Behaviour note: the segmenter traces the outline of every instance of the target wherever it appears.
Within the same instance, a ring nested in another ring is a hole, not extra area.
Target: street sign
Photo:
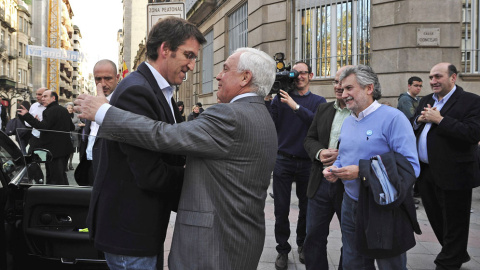
[[[185,4],[182,2],[169,2],[165,3],[152,3],[147,5],[147,38],[149,32],[153,25],[161,19],[169,16],[173,16],[185,19]]]

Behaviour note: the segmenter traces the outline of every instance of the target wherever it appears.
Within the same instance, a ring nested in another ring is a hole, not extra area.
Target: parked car
[[[108,269],[104,259],[103,253],[95,249],[89,238],[86,222],[92,188],[76,185],[73,179],[69,179],[70,185],[58,186],[45,184],[45,164],[52,159],[51,153],[44,149],[37,149],[30,155],[23,155],[20,149],[14,141],[3,132],[0,132],[0,207],[5,211],[0,211],[0,221],[6,226],[0,226],[0,269],[80,269],[93,268]],[[69,171],[69,176],[73,177],[73,171]]]

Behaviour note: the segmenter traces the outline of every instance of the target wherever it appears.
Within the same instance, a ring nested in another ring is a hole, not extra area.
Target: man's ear
[[[374,87],[374,85],[372,84],[370,84],[366,86],[367,90],[367,94],[369,95],[373,95]]]
[[[168,54],[168,53],[170,50],[167,45],[166,42],[163,42],[159,48],[157,50],[158,55],[166,58]]]
[[[252,71],[246,70],[245,70],[242,75],[242,77],[241,86],[243,87],[249,84],[253,78],[253,76],[251,72]]]

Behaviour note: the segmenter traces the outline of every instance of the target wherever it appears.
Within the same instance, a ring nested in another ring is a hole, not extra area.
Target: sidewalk
[[[435,269],[434,259],[439,252],[441,248],[435,236],[429,223],[422,204],[421,203],[417,213],[418,220],[422,231],[422,235],[415,235],[418,244],[408,252],[407,259],[407,267],[411,270],[430,270]],[[475,270],[480,269],[480,189],[473,190],[472,209],[468,249],[471,259],[468,263],[464,264],[461,269],[468,270]],[[266,237],[263,251],[258,268],[258,269],[273,270],[275,269],[274,263],[277,255],[275,248],[276,244],[274,234],[274,225],[275,221],[273,199],[267,194],[265,209]],[[293,186],[290,212],[291,234],[289,243],[292,245],[292,252],[289,253],[289,270],[299,269],[297,270],[305,269],[305,265],[301,264],[298,259],[297,247],[295,240],[295,233],[298,214],[298,200]],[[341,233],[338,219],[334,216],[331,224],[327,250],[329,258],[329,265],[330,269],[337,269],[340,255],[341,239]],[[173,212],[170,222],[165,243],[165,265],[164,269],[168,269],[167,262],[168,253],[170,249],[171,241],[175,219],[175,215]],[[271,184],[266,194],[273,192]]]

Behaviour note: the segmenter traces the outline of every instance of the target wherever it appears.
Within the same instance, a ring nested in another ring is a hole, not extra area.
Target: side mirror
[[[27,163],[27,164],[36,163],[46,163],[50,162],[53,158],[53,156],[49,150],[43,149],[35,149],[31,155],[25,156]]]

